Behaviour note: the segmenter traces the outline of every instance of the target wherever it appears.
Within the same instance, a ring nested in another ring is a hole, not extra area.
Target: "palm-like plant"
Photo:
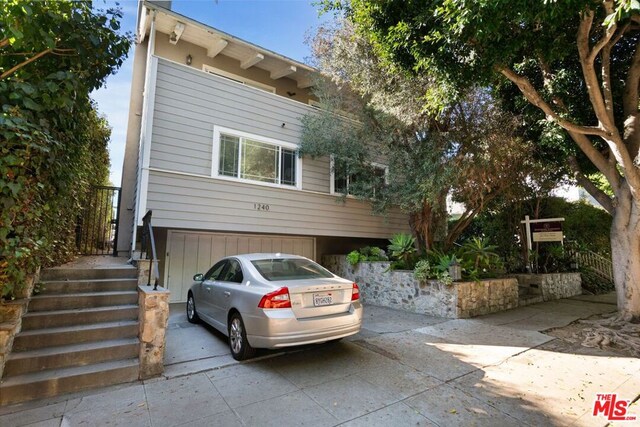
[[[461,249],[463,256],[473,261],[474,269],[477,270],[481,267],[489,267],[493,261],[499,258],[498,254],[494,251],[498,248],[494,245],[490,245],[487,239],[483,237],[473,237],[467,240],[463,245]]]
[[[412,255],[416,252],[415,243],[415,238],[408,234],[400,233],[394,235],[390,240],[389,238],[390,244],[388,247],[391,257],[401,261],[406,264],[410,259]]]

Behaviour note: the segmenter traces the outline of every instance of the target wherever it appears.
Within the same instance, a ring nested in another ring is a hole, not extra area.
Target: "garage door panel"
[[[193,275],[197,273],[204,273],[218,260],[226,256],[255,252],[273,252],[290,253],[315,259],[315,239],[308,237],[293,238],[281,236],[259,236],[190,232],[170,231],[168,260],[165,264],[167,269],[165,284],[171,292],[171,302],[186,302],[186,294],[193,281]]]
[[[263,252],[262,245],[262,239],[260,238],[250,238],[249,241],[249,252],[254,253],[259,252]]]
[[[197,269],[196,267],[198,273],[205,273],[212,265],[212,249],[213,249],[211,236],[199,236],[198,242],[197,265]]]

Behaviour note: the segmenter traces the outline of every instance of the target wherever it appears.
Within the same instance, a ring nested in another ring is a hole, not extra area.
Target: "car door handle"
[[[225,291],[224,294],[226,297],[230,297],[231,293],[229,291]]]

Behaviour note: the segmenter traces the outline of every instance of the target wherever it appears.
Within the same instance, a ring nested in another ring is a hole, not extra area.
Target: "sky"
[[[312,3],[317,0],[173,0],[171,10],[257,45],[301,62],[307,62],[311,50],[305,43],[306,38],[314,33],[319,24],[331,18],[330,14],[319,17],[317,9]],[[94,92],[91,97],[97,102],[99,112],[106,116],[112,129],[111,140],[109,145],[111,164],[110,179],[113,185],[120,187],[126,137],[131,80],[133,69],[133,46],[129,56],[118,72],[107,79],[106,86]],[[104,1],[98,0],[94,2],[96,8],[114,7],[118,3],[123,12],[122,31],[135,32],[137,0]]]

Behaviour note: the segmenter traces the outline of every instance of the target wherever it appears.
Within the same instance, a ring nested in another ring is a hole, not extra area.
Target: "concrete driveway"
[[[539,332],[552,327],[563,326],[579,318],[616,310],[607,297],[579,298],[539,304],[469,320],[452,320],[405,313],[378,307],[366,306],[364,328],[360,334],[337,343],[293,349],[284,353],[262,352],[262,358],[246,363],[238,363],[229,358],[225,338],[201,326],[193,326],[174,316],[169,332],[166,377],[149,381],[19,406],[0,409],[0,426],[38,425],[215,426],[330,426],[334,425],[365,426],[458,426],[569,425],[602,426],[608,423],[604,417],[591,415],[596,393],[618,393],[619,399],[635,400],[640,393],[640,360],[570,344]],[[640,409],[636,404],[627,414],[640,417]],[[624,426],[640,425],[629,420]]]

